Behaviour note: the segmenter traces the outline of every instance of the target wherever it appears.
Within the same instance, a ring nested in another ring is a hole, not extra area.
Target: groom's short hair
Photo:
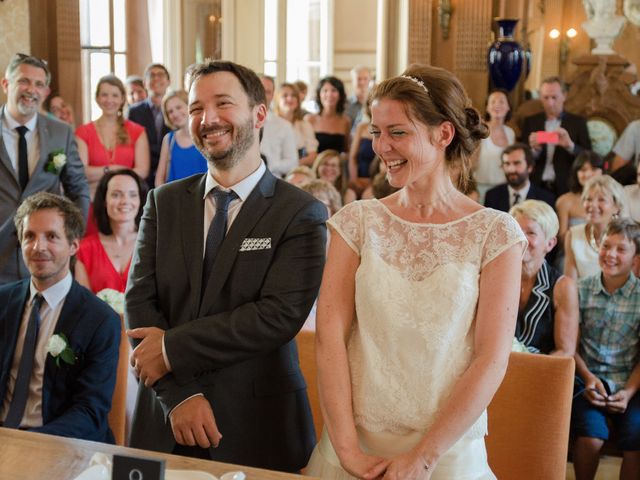
[[[249,99],[249,106],[253,107],[259,104],[266,104],[266,96],[264,88],[260,79],[254,71],[242,65],[228,61],[223,61],[209,60],[194,67],[190,77],[190,84],[191,86],[202,77],[211,74],[221,72],[228,72],[234,75],[238,79]]]

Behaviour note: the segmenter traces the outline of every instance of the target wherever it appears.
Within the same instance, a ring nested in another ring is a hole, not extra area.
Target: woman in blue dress
[[[155,186],[157,187],[165,183],[207,171],[207,162],[194,145],[189,132],[188,121],[188,95],[184,90],[168,91],[162,102],[162,109],[166,124],[172,129],[163,139],[158,168],[156,173]]]

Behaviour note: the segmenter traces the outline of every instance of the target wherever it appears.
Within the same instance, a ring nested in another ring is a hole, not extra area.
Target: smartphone
[[[554,145],[559,143],[559,133],[554,131],[548,132],[550,131],[536,131],[536,139],[537,143],[542,144],[550,144]]]

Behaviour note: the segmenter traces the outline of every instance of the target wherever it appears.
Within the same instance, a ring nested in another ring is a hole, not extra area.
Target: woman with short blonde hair
[[[545,260],[545,256],[556,246],[559,227],[559,221],[555,212],[546,202],[537,200],[527,200],[513,206],[508,212],[514,217],[528,240],[528,244],[522,259],[520,298],[515,336],[530,352],[573,357],[577,346],[579,309],[576,284],[573,279],[562,274]]]

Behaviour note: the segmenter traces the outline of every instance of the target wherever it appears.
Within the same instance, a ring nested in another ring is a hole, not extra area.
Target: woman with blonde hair
[[[300,187],[304,184],[316,179],[316,175],[310,167],[303,165],[299,165],[290,171],[285,178],[287,182]]]
[[[322,202],[327,208],[329,216],[330,217],[336,213],[343,206],[341,197],[336,188],[330,183],[324,180],[314,179],[302,185],[300,188],[309,193]]]
[[[618,182],[608,175],[602,175],[591,178],[584,186],[581,197],[586,215],[586,223],[573,226],[569,229],[564,240],[565,244],[565,255],[564,274],[569,276],[575,280],[598,274],[600,270],[598,259],[600,244],[607,226],[612,219],[621,216],[626,216],[626,197],[623,187]]]
[[[325,180],[332,184],[340,193],[342,200],[345,205],[356,200],[356,194],[352,189],[348,187],[348,182],[344,173],[344,165],[341,154],[336,150],[325,150],[319,154],[314,162],[312,169],[315,175],[318,179]]]
[[[143,127],[124,118],[124,108],[126,101],[126,91],[123,83],[117,76],[109,74],[99,79],[96,89],[95,100],[103,113],[96,120],[78,127],[75,133],[77,141],[79,155],[84,165],[90,189],[92,200],[98,183],[107,171],[128,168],[133,169],[140,178],[145,179],[149,173],[150,164],[149,149],[146,132]]]
[[[329,479],[364,479],[475,480],[496,479],[488,464],[484,439],[487,429],[486,408],[502,380],[508,361],[515,327],[522,253],[527,242],[514,219],[505,213],[483,207],[457,190],[449,175],[449,165],[462,161],[464,173],[469,168],[469,157],[488,133],[457,77],[444,69],[414,64],[401,75],[384,81],[370,92],[369,104],[374,150],[386,166],[389,183],[400,190],[385,198],[350,203],[330,219],[331,240],[318,303],[316,350],[319,392],[326,427],[309,463],[307,474]]]
[[[162,143],[158,167],[156,172],[155,183],[156,187],[171,181],[206,172],[208,167],[206,160],[195,146],[191,138],[189,130],[188,99],[188,93],[182,90],[170,90],[164,96],[161,105],[165,123],[172,131],[165,135]]]
[[[516,337],[530,352],[562,356],[573,357],[577,348],[579,310],[578,305],[577,287],[573,279],[562,274],[546,261],[545,256],[556,246],[559,223],[556,213],[546,202],[538,200],[526,200],[513,206],[509,212],[516,220],[528,240],[528,244],[522,259],[520,298],[516,328]]]
[[[295,135],[300,165],[312,166],[317,154],[318,143],[312,126],[304,117],[300,102],[300,94],[296,86],[291,83],[282,83],[277,92],[275,98],[275,113],[292,124]]]

